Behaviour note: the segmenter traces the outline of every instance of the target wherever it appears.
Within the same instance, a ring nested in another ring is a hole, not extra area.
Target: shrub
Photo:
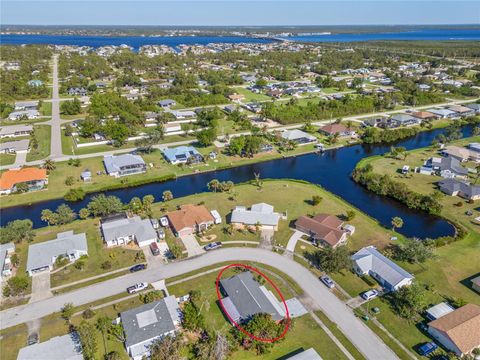
[[[95,312],[90,308],[87,308],[87,309],[83,311],[82,316],[85,319],[89,319],[94,317],[95,316]]]
[[[108,260],[106,261],[105,261],[101,264],[101,268],[104,270],[108,270],[112,268],[112,263]]]

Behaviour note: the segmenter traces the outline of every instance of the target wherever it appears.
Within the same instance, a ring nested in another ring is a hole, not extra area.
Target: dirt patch
[[[217,235],[213,234],[205,236],[202,236],[200,239],[201,242],[211,242],[217,239]]]

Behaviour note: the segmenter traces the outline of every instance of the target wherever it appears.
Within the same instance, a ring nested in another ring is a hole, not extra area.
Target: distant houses
[[[30,245],[28,249],[28,256],[26,268],[27,273],[31,276],[36,273],[53,269],[55,263],[58,258],[64,258],[68,260],[68,262],[74,262],[84,255],[88,255],[88,246],[85,233],[76,234],[72,231],[65,231],[67,232],[58,233],[56,239],[48,241]]]
[[[48,182],[47,170],[31,167],[24,167],[26,168],[8,170],[4,172],[0,175],[0,194],[9,194],[18,191],[18,186],[21,184],[25,184],[28,191],[34,191],[43,189]]]
[[[116,156],[112,155],[105,156],[103,162],[108,175],[116,177],[120,177],[125,176],[138,174],[146,172],[146,165],[144,161],[139,155],[125,154]]]
[[[181,206],[178,210],[172,211],[167,213],[167,217],[172,230],[176,236],[182,236],[189,235],[206,230],[215,223],[215,219],[211,212],[203,205],[186,204]]]
[[[157,242],[157,233],[149,219],[142,219],[138,216],[128,217],[124,214],[117,214],[119,215],[102,218],[100,227],[103,238],[107,247],[119,246],[123,246],[133,241],[140,247],[147,246],[154,242]]]
[[[80,88],[76,87],[72,87],[67,90],[68,95],[73,96],[86,96],[88,92],[87,91],[85,88],[81,87]]]
[[[163,99],[165,100],[160,100],[158,103],[159,106],[163,108],[168,108],[176,105],[177,104],[175,100],[169,99]]]
[[[29,109],[27,110],[22,110],[14,111],[9,114],[8,119],[12,121],[26,119],[30,120],[35,119],[37,119],[40,115],[39,111],[35,109]]]
[[[403,286],[410,285],[415,277],[406,271],[389,259],[384,256],[373,246],[369,246],[363,248],[358,251],[351,257],[354,271],[360,276],[365,275],[369,275],[376,279],[387,291],[394,291]]]

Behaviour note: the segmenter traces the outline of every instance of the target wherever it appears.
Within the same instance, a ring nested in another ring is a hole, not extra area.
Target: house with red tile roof
[[[26,184],[28,188],[28,191],[33,191],[43,189],[48,182],[48,178],[46,169],[43,169],[31,167],[27,167],[25,168],[8,170],[2,173],[0,177],[0,194],[9,194],[17,191],[17,186],[20,184]]]
[[[170,225],[174,233],[178,236],[190,235],[196,232],[203,231],[213,225],[215,220],[209,210],[203,205],[186,204],[181,206],[178,210],[169,212],[167,214]]]

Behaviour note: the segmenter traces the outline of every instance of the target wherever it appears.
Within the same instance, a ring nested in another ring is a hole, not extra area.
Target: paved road
[[[61,141],[61,126],[62,122],[60,118],[60,104],[59,93],[58,70],[58,57],[56,54],[53,58],[53,76],[52,101],[52,117],[50,122],[51,130],[51,145],[50,158],[55,159],[59,157],[63,156],[62,146]]]
[[[126,287],[139,282],[145,281],[150,283],[190,272],[217,263],[227,261],[238,262],[242,260],[247,261],[253,261],[277,268],[296,280],[298,284],[316,307],[324,312],[368,359],[376,360],[380,359],[385,360],[398,359],[391,349],[386,346],[361,320],[354,316],[353,312],[324,286],[319,281],[310,271],[298,263],[283,256],[266,250],[251,248],[225,248],[204,254],[204,255],[169,264],[156,269],[150,269],[112,279],[51,298],[9,309],[0,312],[0,328],[3,329],[46,316],[51,313],[59,311],[64,304],[70,302],[77,306],[99,300],[125,291]]]

